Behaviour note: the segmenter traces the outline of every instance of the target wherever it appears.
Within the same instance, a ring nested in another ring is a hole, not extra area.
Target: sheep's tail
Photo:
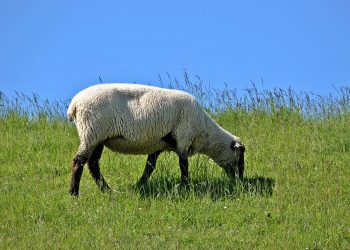
[[[73,101],[72,101],[69,106],[67,112],[67,116],[70,121],[73,121],[75,119],[76,115],[76,103]]]

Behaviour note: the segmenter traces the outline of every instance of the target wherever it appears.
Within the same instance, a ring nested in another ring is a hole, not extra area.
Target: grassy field
[[[347,95],[342,95],[339,99],[315,98],[276,90],[268,92],[256,92],[253,87],[244,97],[233,97],[227,92],[221,92],[221,102],[216,105],[210,102],[204,104],[222,108],[212,116],[221,126],[241,138],[246,147],[246,175],[243,183],[232,183],[219,167],[205,156],[195,156],[191,158],[189,167],[191,183],[187,190],[180,187],[180,172],[176,156],[170,153],[161,155],[156,169],[145,188],[138,188],[133,185],[142,173],[147,156],[132,156],[117,154],[105,149],[101,161],[101,170],[113,190],[112,194],[102,194],[85,168],[82,178],[79,199],[68,196],[71,162],[77,149],[79,141],[74,125],[60,117],[60,103],[39,102],[37,97],[28,100],[35,103],[34,108],[25,108],[23,103],[2,96],[0,123],[0,249],[34,249],[111,248],[132,249],[136,248],[197,249],[350,249],[350,116]],[[285,100],[279,99],[278,93],[282,93]]]

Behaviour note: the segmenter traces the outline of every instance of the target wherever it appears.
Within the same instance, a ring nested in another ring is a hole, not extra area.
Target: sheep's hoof
[[[72,190],[72,188],[69,192],[70,195],[73,196],[78,197],[79,196],[79,192],[75,190]]]
[[[142,179],[141,179],[135,183],[134,186],[138,188],[140,188],[144,186],[144,185],[148,182]]]
[[[188,189],[190,185],[189,186],[189,182],[188,179],[183,179],[182,181],[181,179],[180,188],[183,189]]]
[[[109,192],[112,192],[111,188],[108,186],[103,186],[99,189],[104,193]]]
[[[96,182],[99,189],[103,192],[107,192],[107,191],[111,192],[111,188],[109,186],[105,181],[103,178],[102,180],[100,180]]]

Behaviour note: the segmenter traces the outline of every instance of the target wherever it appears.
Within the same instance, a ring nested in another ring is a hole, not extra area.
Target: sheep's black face
[[[233,178],[235,177],[239,177],[242,181],[243,180],[244,170],[244,155],[245,149],[244,145],[238,142],[233,141],[231,145],[231,149],[233,152],[233,159],[231,163],[225,165],[224,168],[228,175]]]

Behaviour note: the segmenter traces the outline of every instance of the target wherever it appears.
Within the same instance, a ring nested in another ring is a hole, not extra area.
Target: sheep
[[[207,155],[226,171],[229,176],[243,178],[244,168],[244,156],[245,148],[238,137],[231,134],[222,128],[202,109],[193,96],[183,91],[161,88],[138,84],[112,83],[94,85],[83,90],[74,96],[68,108],[67,115],[70,121],[74,121],[80,140],[80,144],[72,164],[72,175],[70,189],[70,195],[79,196],[79,186],[84,164],[87,163],[90,173],[101,191],[108,191],[110,188],[101,173],[99,163],[104,146],[116,152],[128,154],[144,154],[148,155],[144,171],[137,184],[141,185],[145,184],[155,168],[158,156],[165,151],[172,151],[178,154],[181,173],[181,184],[188,185],[188,157],[198,153]]]

